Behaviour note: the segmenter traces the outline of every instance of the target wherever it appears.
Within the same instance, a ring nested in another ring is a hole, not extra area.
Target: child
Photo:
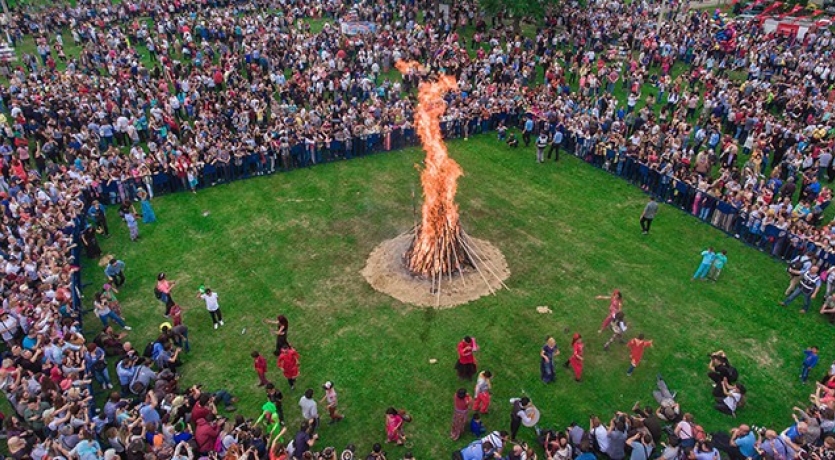
[[[487,414],[488,412],[491,401],[492,375],[489,370],[483,370],[478,376],[474,391],[474,399],[473,410],[482,414]]]
[[[507,134],[507,127],[503,124],[505,123],[500,123],[498,127],[497,128],[497,136],[499,141],[501,142],[505,141]]]
[[[107,300],[112,311],[114,311],[117,315],[121,317],[122,313],[120,304],[115,294],[119,292],[109,283],[105,283],[103,286],[101,295],[103,300]]]
[[[699,279],[704,279],[707,275],[709,270],[713,264],[716,255],[712,247],[710,247],[706,250],[701,252],[702,259],[700,264],[693,276],[691,280],[692,281]]]
[[[816,345],[804,350],[804,358],[800,378],[803,383],[806,383],[810,370],[816,366],[818,362],[819,358],[818,353],[818,349]]]
[[[254,367],[258,375],[259,379],[259,387],[264,386],[270,383],[266,378],[267,367],[267,363],[264,357],[260,355],[259,351],[252,351],[251,356],[254,360]]]
[[[196,172],[194,168],[190,168],[187,172],[187,176],[188,184],[192,192],[192,193],[196,194],[196,188],[198,184],[198,181]]]
[[[480,438],[486,433],[486,429],[484,427],[479,413],[475,412],[472,416],[470,424],[470,430],[476,438]]]
[[[611,328],[613,333],[609,339],[604,345],[604,350],[608,351],[610,345],[616,340],[623,344],[623,334],[627,331],[627,326],[624,319],[625,315],[624,315],[623,311],[618,311],[615,315],[614,319],[611,324]]]
[[[125,213],[124,219],[128,227],[131,241],[135,241],[139,238],[139,234],[138,223],[135,216],[132,212]]]
[[[172,320],[174,326],[178,326],[182,325],[182,309],[179,305],[175,303],[171,308],[169,312],[169,315]]]
[[[709,271],[708,278],[712,281],[716,282],[723,269],[727,262],[727,251],[723,249],[720,253],[716,254],[711,267]]]
[[[518,138],[517,138],[515,134],[511,132],[509,137],[506,142],[507,145],[512,148],[517,148],[519,144]]]
[[[327,401],[327,407],[330,418],[329,424],[333,424],[340,421],[344,418],[344,415],[338,413],[337,407],[338,403],[338,397],[332,382],[328,381],[323,386],[325,394],[319,402],[323,402]]]
[[[654,345],[652,340],[646,341],[643,333],[640,333],[637,338],[632,338],[627,344],[628,349],[629,347],[631,361],[630,366],[627,372],[627,376],[631,376],[634,370],[639,364],[641,360],[645,349]]]

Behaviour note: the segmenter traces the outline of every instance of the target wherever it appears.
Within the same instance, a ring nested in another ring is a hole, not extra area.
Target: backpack
[[[702,442],[706,440],[707,439],[707,435],[705,431],[701,425],[697,425],[691,424],[693,428],[693,434],[694,440],[695,438],[697,442]]]
[[[158,298],[158,300],[162,298],[162,291],[161,291],[156,287],[154,287],[154,295],[157,300]]]
[[[150,341],[146,346],[143,351],[143,352],[142,356],[146,358],[152,358],[153,354],[153,350],[155,343],[155,341]]]
[[[129,443],[125,451],[127,460],[144,460],[145,452],[146,448],[145,441],[140,438],[136,438]]]

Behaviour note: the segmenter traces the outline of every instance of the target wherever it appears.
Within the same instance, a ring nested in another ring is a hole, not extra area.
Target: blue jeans
[[[183,348],[187,353],[190,352],[190,345],[188,337],[188,333],[189,332],[185,331],[182,336],[183,337],[178,336],[174,338],[174,342],[176,346]]]
[[[126,324],[115,312],[111,311],[106,314],[99,317],[104,327],[108,327],[109,320],[112,320],[124,328]]]
[[[807,366],[804,365],[802,368],[801,375],[800,377],[802,382],[806,382],[808,378],[811,368]]]
[[[711,265],[712,264],[707,264],[701,263],[703,264],[700,264],[696,272],[694,273],[693,278],[696,279],[701,279],[706,277],[708,272]]]
[[[798,286],[782,303],[787,306],[792,302],[798,297],[802,295],[804,298],[804,304],[803,311],[808,312],[811,302],[811,293],[806,293]]]
[[[221,402],[224,406],[228,406],[232,405],[232,400],[233,396],[230,393],[223,389],[220,389],[213,393],[215,400]]]
[[[111,382],[107,368],[100,371],[92,370],[94,378],[103,388],[105,384],[110,384]]]

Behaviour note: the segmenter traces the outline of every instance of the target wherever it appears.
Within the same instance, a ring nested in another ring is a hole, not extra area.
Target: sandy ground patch
[[[443,278],[439,290],[433,290],[432,280],[413,276],[406,270],[403,257],[413,238],[413,233],[405,233],[382,243],[373,250],[367,261],[365,268],[360,272],[375,290],[391,296],[404,303],[425,307],[446,308],[468,303],[481,297],[492,294],[505,287],[503,281],[509,277],[510,273],[506,260],[500,250],[489,242],[467,236],[468,244],[474,249],[477,269],[470,269],[459,274]]]

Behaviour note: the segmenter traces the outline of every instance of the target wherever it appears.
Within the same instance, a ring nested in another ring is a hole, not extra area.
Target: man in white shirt
[[[198,298],[202,298],[205,302],[207,311],[210,313],[213,323],[214,329],[218,329],[218,326],[223,326],[224,322],[222,318],[222,314],[219,306],[218,295],[210,289],[206,288],[204,293],[198,295]]]
[[[602,453],[608,452],[609,446],[609,442],[608,431],[601,423],[599,418],[595,416],[590,419],[590,430],[591,436],[597,441],[597,450]]]

